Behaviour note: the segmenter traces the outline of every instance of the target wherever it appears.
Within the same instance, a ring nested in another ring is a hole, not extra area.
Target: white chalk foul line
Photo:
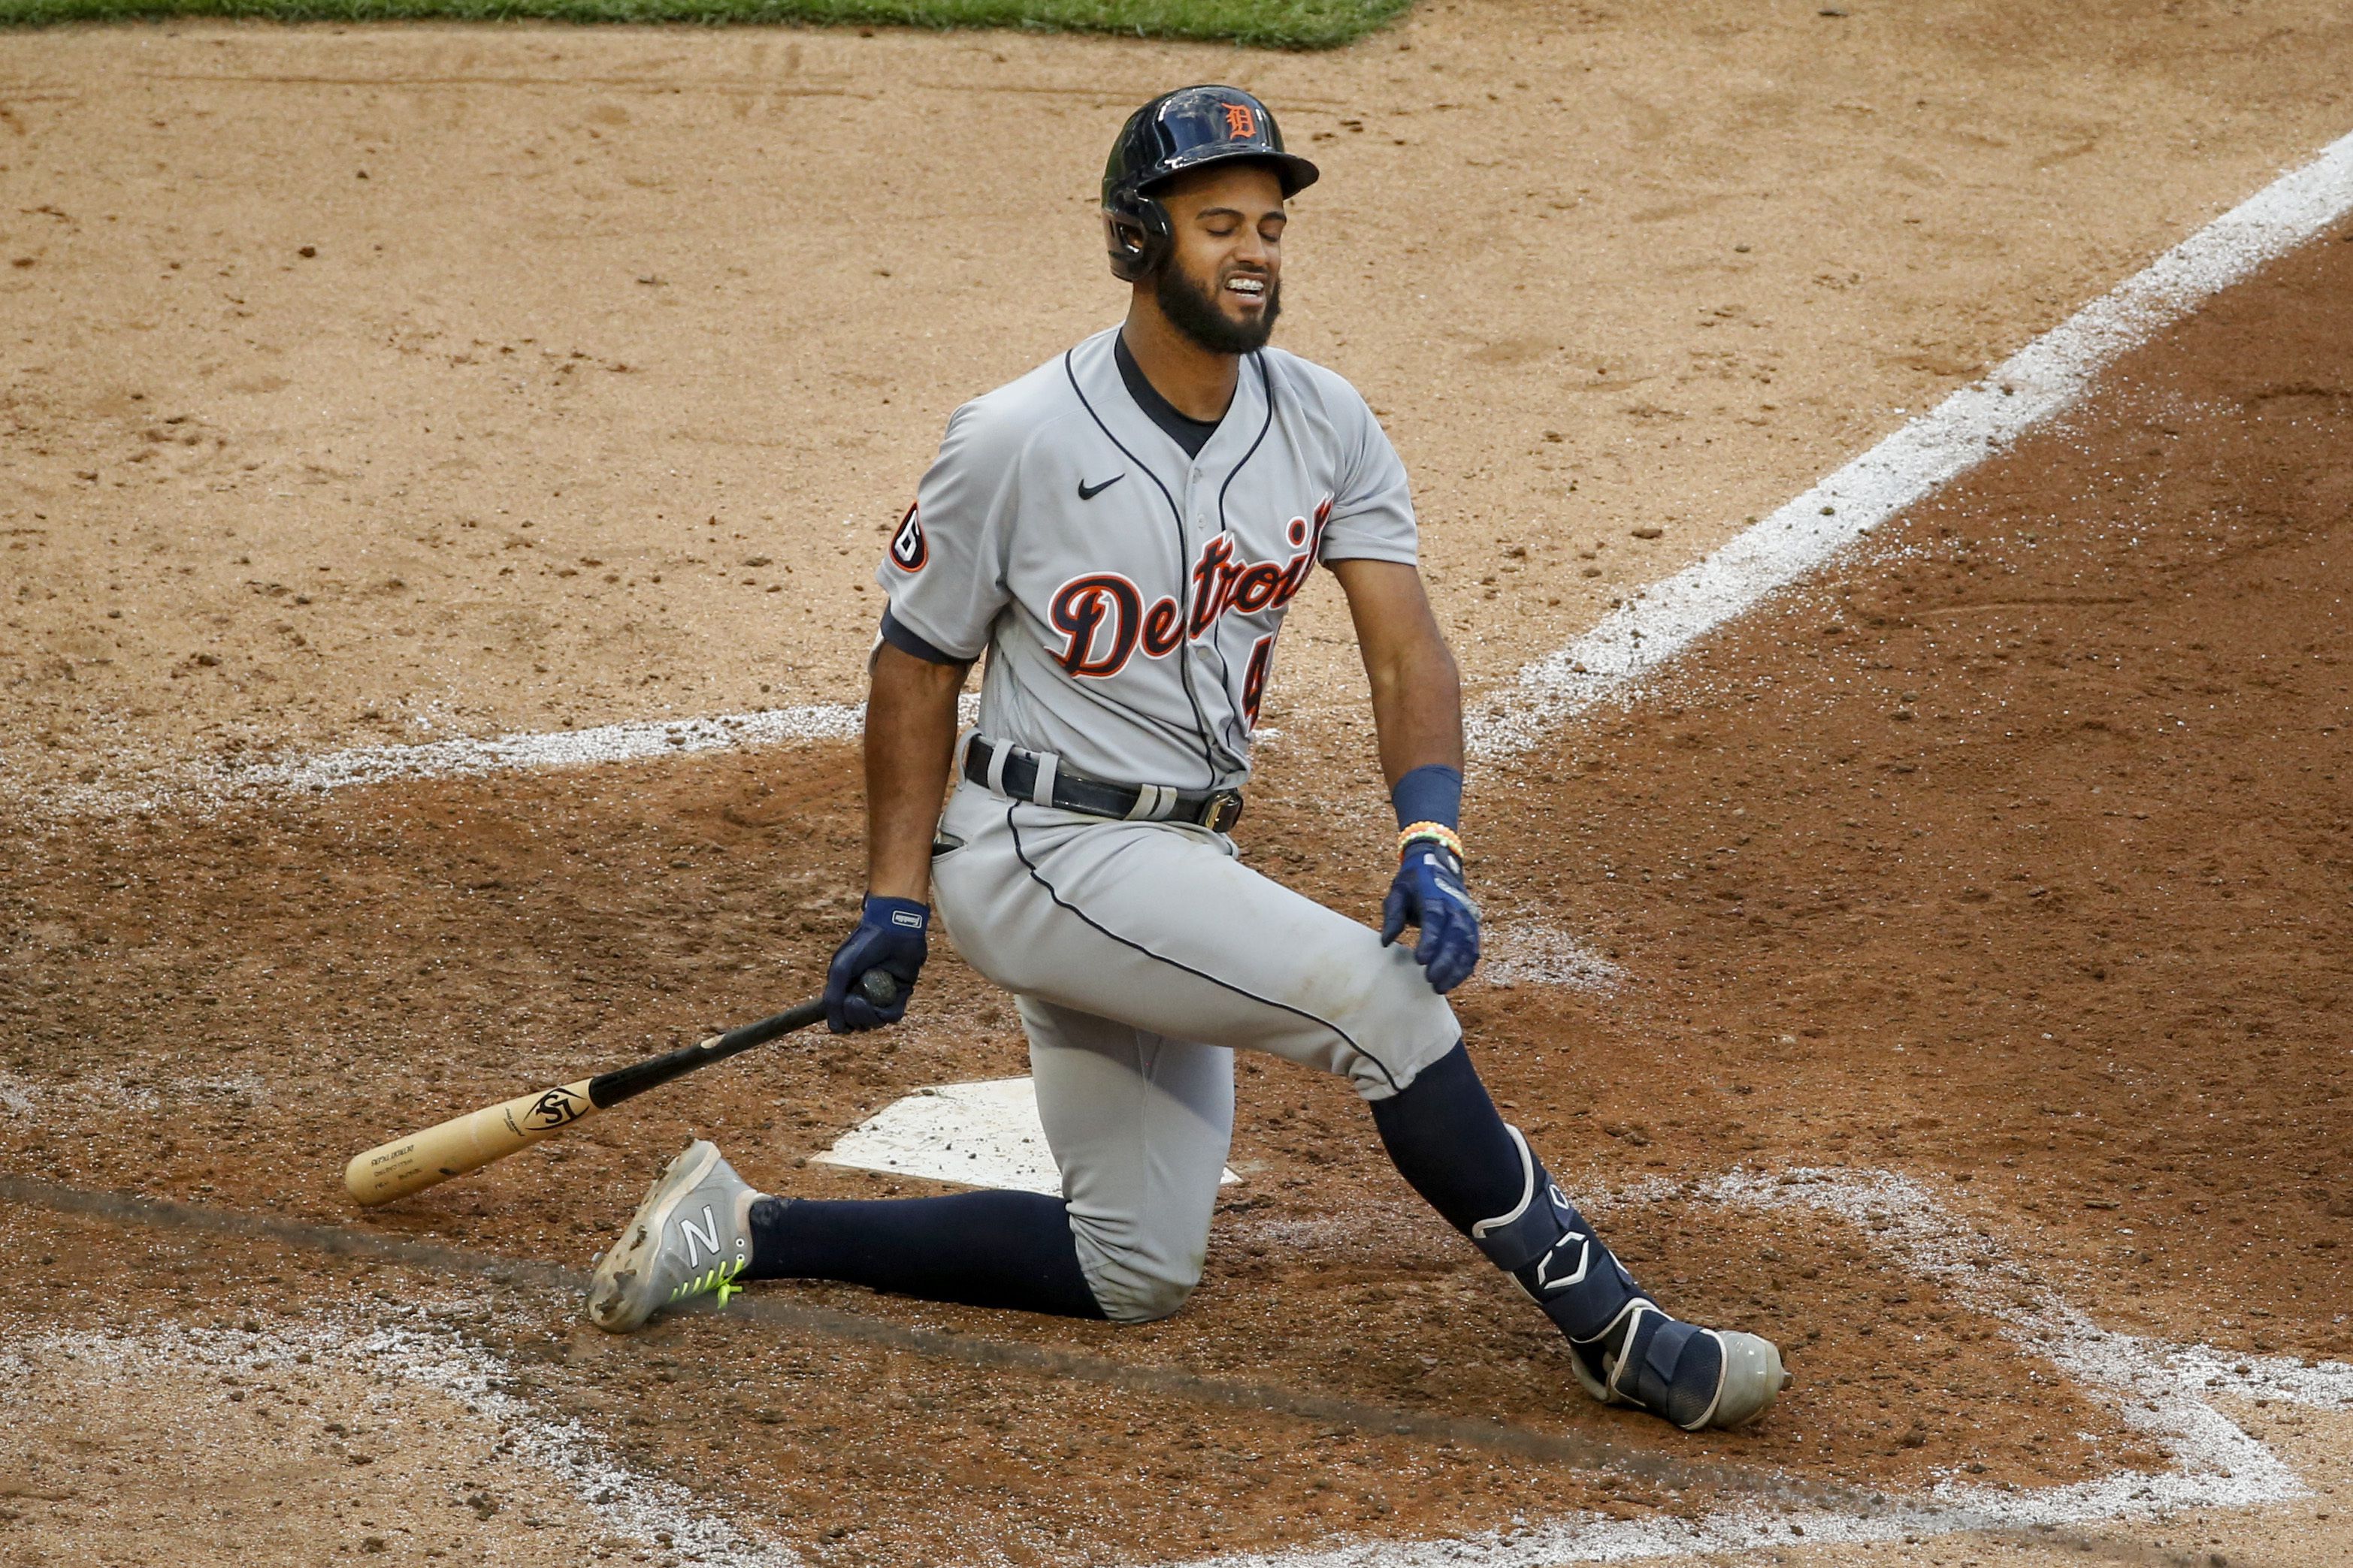
[[[2164,1449],[2173,1468],[2155,1474],[2126,1470],[2088,1481],[2042,1489],[1993,1488],[1964,1481],[1959,1463],[1940,1469],[1934,1486],[1867,1515],[1747,1504],[1689,1519],[1664,1517],[1622,1521],[1584,1512],[1507,1531],[1420,1542],[1367,1541],[1320,1551],[1206,1558],[1185,1568],[1526,1568],[1755,1551],[1778,1546],[1862,1543],[1968,1531],[2077,1528],[2196,1509],[2253,1507],[2311,1495],[2304,1482],[2273,1451],[2208,1401],[2218,1395],[2293,1402],[2332,1410],[2353,1410],[2353,1366],[2334,1362],[2308,1367],[2291,1358],[2233,1356],[2103,1330],[1989,1238],[1948,1214],[1925,1184],[1892,1172],[1804,1168],[1771,1176],[1738,1172],[1695,1186],[1664,1181],[1611,1192],[1611,1200],[1658,1198],[1824,1211],[1857,1224],[1904,1267],[1943,1288],[1957,1303],[1994,1319],[2022,1351],[2045,1357],[2079,1387]]]
[[[705,717],[634,721],[574,730],[346,749],[284,762],[181,763],[160,768],[132,783],[67,786],[39,797],[49,810],[68,814],[151,809],[188,801],[224,800],[261,794],[313,793],[411,779],[465,777],[536,769],[617,763],[670,755],[859,737],[863,728],[863,704],[825,703]]]
[[[1547,729],[1608,699],[1623,700],[1640,681],[1711,631],[1820,567],[1833,555],[2080,399],[2096,375],[2121,353],[2353,210],[2353,135],[2347,135],[2306,164],[2218,218],[2013,356],[1984,379],[1962,389],[1741,533],[1713,555],[1643,590],[1573,642],[1526,666],[1473,715],[1469,732],[1474,755],[1495,759],[1526,750]]]
[[[1625,969],[1575,933],[1542,920],[1523,915],[1492,920],[1482,917],[1482,941],[1485,946],[1478,975],[1488,985],[1507,989],[1521,984],[1556,985],[1605,994],[1615,991],[1626,979]]]

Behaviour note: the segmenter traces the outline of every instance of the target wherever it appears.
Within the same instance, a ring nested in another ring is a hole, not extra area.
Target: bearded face
[[[1259,163],[1234,160],[1180,174],[1157,194],[1171,221],[1171,252],[1152,280],[1155,300],[1168,321],[1195,344],[1213,353],[1240,356],[1265,345],[1279,314],[1282,235],[1287,222],[1279,176],[1274,169]]]
[[[1179,256],[1161,268],[1155,282],[1155,299],[1168,321],[1195,343],[1214,353],[1240,355],[1261,349],[1269,340],[1281,309],[1280,279],[1262,271],[1231,270],[1207,281],[1189,275]]]

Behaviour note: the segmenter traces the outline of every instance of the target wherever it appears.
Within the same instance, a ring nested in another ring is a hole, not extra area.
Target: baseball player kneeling
[[[851,1033],[898,1020],[852,988],[874,967],[913,985],[934,908],[969,963],[1018,998],[1062,1198],[999,1191],[871,1203],[794,1200],[755,1192],[703,1141],[675,1159],[597,1268],[587,1310],[604,1329],[633,1330],[666,1303],[766,1278],[825,1278],[934,1300],[1141,1323],[1176,1312],[1198,1281],[1232,1121],[1234,1049],[1265,1051],[1348,1078],[1404,1179],[1526,1292],[1567,1338],[1583,1387],[1692,1429],[1741,1425],[1767,1408],[1788,1380],[1770,1342],[1675,1319],[1635,1282],[1490,1101],[1444,995],[1473,971],[1481,941],[1457,833],[1463,749],[1457,670],[1424,596],[1406,472],[1362,396],[1335,374],[1266,345],[1280,310],[1285,201],[1318,176],[1248,92],[1200,85],[1156,98],[1127,120],[1102,184],[1112,270],[1134,289],[1126,320],[957,411],[877,574],[887,594],[865,726],[870,865],[862,918],[830,963],[829,1026]],[[1399,821],[1399,863],[1379,934],[1243,867],[1227,833],[1240,815],[1252,736],[1286,608],[1320,563],[1345,592],[1369,679],[1381,761]],[[971,663],[987,654],[977,728],[957,739],[956,700]]]

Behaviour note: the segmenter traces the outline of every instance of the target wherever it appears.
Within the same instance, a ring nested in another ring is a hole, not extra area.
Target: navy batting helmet
[[[1183,171],[1232,159],[1252,159],[1275,167],[1285,199],[1317,180],[1320,172],[1311,161],[1286,152],[1274,117],[1254,95],[1228,86],[1203,85],[1180,89],[1154,99],[1129,116],[1113,144],[1103,174],[1102,200],[1112,269],[1123,280],[1133,281],[1150,275],[1165,261],[1174,242],[1166,209],[1150,193]]]

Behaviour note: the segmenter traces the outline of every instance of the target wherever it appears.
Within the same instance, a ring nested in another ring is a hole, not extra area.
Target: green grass
[[[495,21],[537,19],[586,23],[800,24],[877,24],[937,28],[1007,27],[1229,41],[1260,47],[1316,49],[1344,46],[1409,10],[1413,0],[0,0],[0,26],[140,19],[230,17],[289,22],[411,20]]]

